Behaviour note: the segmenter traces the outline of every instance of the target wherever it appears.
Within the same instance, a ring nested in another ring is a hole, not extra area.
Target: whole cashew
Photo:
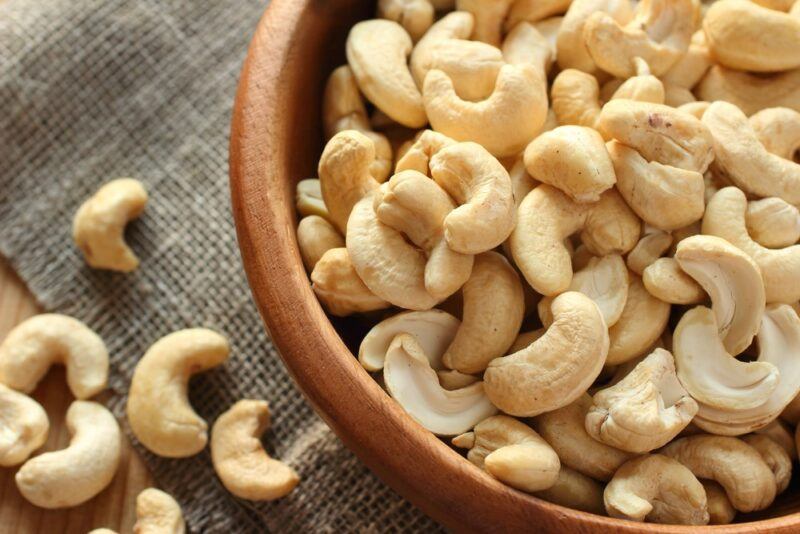
[[[296,207],[298,212],[301,217],[305,217],[315,215],[325,218],[326,220],[330,220],[330,215],[322,197],[320,180],[315,178],[301,180],[297,183],[296,190]]]
[[[667,252],[673,241],[671,234],[645,225],[643,235],[633,250],[631,250],[626,259],[627,265],[630,270],[641,276],[646,268],[651,265],[659,258]]]
[[[559,505],[600,515],[605,513],[603,498],[603,486],[596,481],[566,466],[562,465],[555,484],[549,488],[535,493],[537,497]]]
[[[597,66],[586,48],[584,37],[584,29],[588,19],[596,12],[604,12],[621,24],[627,24],[633,16],[630,0],[573,0],[563,19],[557,37],[557,59],[559,67],[563,70],[568,69],[575,69],[592,74],[598,70]]]
[[[330,250],[336,248],[341,248],[345,246],[344,239],[335,227],[325,219],[316,215],[310,215],[302,219],[298,225],[297,230],[297,237],[299,250],[305,267],[309,272],[313,271],[315,266],[325,253]]]
[[[0,384],[0,466],[6,467],[17,465],[27,460],[31,453],[42,446],[47,439],[49,428],[49,421],[46,413],[41,405],[33,399],[25,395]]]
[[[759,244],[768,248],[784,248],[796,244],[800,238],[800,212],[796,207],[777,197],[771,197],[748,202],[745,221],[749,235]]]
[[[432,24],[434,19],[434,6],[427,0],[379,0],[377,7],[377,17],[384,18],[399,23],[408,33],[414,42],[418,41],[422,37]]]
[[[26,499],[37,506],[50,509],[76,506],[92,498],[109,485],[115,474],[119,463],[121,447],[121,433],[116,420],[105,407],[95,402],[76,400],[70,405],[66,415],[66,424],[71,436],[70,444],[64,449],[43,454],[26,461],[15,476],[17,487]]]
[[[551,95],[552,109],[560,125],[570,125],[570,124],[595,128],[601,111],[600,102],[600,89],[597,79],[591,74],[575,69],[564,69],[554,79],[551,89]]]
[[[388,308],[390,304],[373,293],[359,277],[352,264],[347,249],[341,248],[328,249],[316,263],[310,276],[312,283],[312,288],[317,297],[331,314],[337,316],[346,316],[353,313],[373,311]]]
[[[680,267],[678,261],[673,258],[659,258],[643,270],[642,282],[649,293],[660,300],[671,304],[688,305],[702,303],[707,297],[706,293],[700,285]]]
[[[151,346],[137,364],[133,374],[126,409],[132,432],[143,445],[155,454],[172,458],[188,457],[198,453],[205,447],[207,440],[207,423],[196,414],[189,403],[187,396],[188,381],[191,375],[218,366],[227,360],[230,348],[228,341],[224,336],[208,329],[195,328],[177,331],[161,338]]]
[[[137,520],[134,526],[134,534],[184,534],[185,526],[182,512],[179,505],[172,496],[155,488],[147,488],[139,493],[136,499],[136,512]]]
[[[26,320],[11,330],[0,347],[0,383],[24,393],[32,392],[54,362],[66,366],[67,382],[73,395],[79,399],[87,399],[103,390],[106,386],[108,379],[109,355],[103,340],[85,324],[73,318],[58,314],[41,314]]]
[[[725,68],[720,65],[714,65],[709,70],[696,88],[696,95],[701,100],[711,102],[722,100],[729,102],[737,106],[747,115],[751,115],[763,109],[777,107],[786,107],[800,112],[800,68],[768,76],[758,75]]]
[[[632,58],[635,71],[635,75],[623,81],[608,100],[615,99],[624,99],[661,104],[665,104],[665,86],[659,79],[652,75],[649,66],[646,61],[637,56]],[[603,96],[603,90],[601,90],[601,99]]]
[[[762,110],[750,117],[749,121],[759,140],[767,151],[788,160],[795,160],[800,149],[800,113],[788,108],[776,107]]]
[[[140,181],[129,178],[119,178],[111,181],[102,186],[96,193],[81,205],[73,220],[73,238],[79,249],[83,252],[86,262],[94,268],[126,272],[134,271],[139,266],[139,260],[124,240],[124,230],[128,222],[139,217],[143,211],[148,199],[147,192]]]
[[[299,477],[293,469],[284,463],[268,456],[259,438],[270,427],[270,411],[267,401],[246,399],[239,401],[218,417],[212,427],[210,444],[212,461],[216,472],[226,489],[236,496],[247,500],[266,501],[283,497],[293,490],[299,481]]]

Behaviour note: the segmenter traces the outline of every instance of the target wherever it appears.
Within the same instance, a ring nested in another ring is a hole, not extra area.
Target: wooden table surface
[[[135,498],[141,490],[152,485],[153,480],[140,459],[131,447],[128,441],[124,439],[119,469],[111,484],[101,493],[83,505],[68,509],[56,510],[44,510],[29,503],[19,494],[14,479],[17,468],[0,468],[0,534],[26,534],[31,533],[54,534],[64,533],[85,534],[94,528],[107,527],[122,534],[131,532],[135,521]],[[69,443],[69,435],[64,422],[65,411],[73,399],[66,385],[63,368],[53,368],[34,392],[33,397],[45,407],[50,421],[50,430],[47,442],[39,452],[61,449]],[[9,330],[26,318],[40,311],[30,293],[4,260],[0,256],[0,340],[4,339]]]

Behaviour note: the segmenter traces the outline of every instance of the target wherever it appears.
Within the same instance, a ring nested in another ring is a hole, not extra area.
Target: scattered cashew
[[[42,446],[47,439],[49,428],[49,420],[42,406],[33,399],[25,395],[0,384],[0,466],[6,467],[17,465],[27,460],[31,453]]]
[[[136,512],[137,520],[134,526],[134,534],[184,534],[185,526],[181,508],[172,496],[155,488],[147,488],[139,493],[136,499]]]

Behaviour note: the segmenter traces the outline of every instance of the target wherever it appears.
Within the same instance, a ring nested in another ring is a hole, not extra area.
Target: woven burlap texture
[[[227,174],[228,133],[235,88],[248,41],[267,3],[262,0],[0,0],[0,253],[7,257],[44,308],[81,318],[104,338],[111,353],[110,405],[130,436],[124,417],[125,394],[135,364],[150,344],[165,334],[185,327],[204,326],[226,333],[232,344],[231,358],[223,368],[200,375],[191,382],[191,402],[208,422],[240,398],[262,398],[270,402],[274,422],[266,437],[269,450],[295,468],[303,481],[288,497],[272,504],[239,501],[224,490],[213,471],[208,450],[192,458],[177,460],[157,458],[136,445],[159,485],[178,498],[192,532],[350,532],[429,531],[437,526],[370,474],[312,411],[291,382],[265,332],[250,295],[240,261],[230,209]],[[145,182],[151,197],[143,217],[128,228],[128,239],[142,261],[140,269],[128,276],[89,269],[71,241],[71,220],[78,206],[107,179],[130,175]]]

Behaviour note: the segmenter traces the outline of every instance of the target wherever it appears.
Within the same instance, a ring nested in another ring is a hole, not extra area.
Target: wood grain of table
[[[122,456],[117,474],[110,485],[96,497],[77,507],[58,510],[46,510],[30,504],[22,497],[17,489],[14,479],[17,468],[0,468],[0,534],[26,534],[31,533],[54,534],[85,534],[95,528],[106,527],[122,534],[131,533],[135,519],[135,498],[141,490],[153,485],[153,479],[127,439],[123,439]],[[36,453],[60,449],[69,443],[69,435],[64,420],[66,410],[73,398],[66,385],[63,368],[59,366],[52,369],[32,395],[47,411],[51,423],[47,443]],[[4,259],[0,258],[0,342],[16,324],[40,311],[33,297]]]

